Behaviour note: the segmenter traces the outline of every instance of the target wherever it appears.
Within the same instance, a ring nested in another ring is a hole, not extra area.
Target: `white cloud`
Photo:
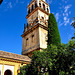
[[[67,26],[65,25],[70,24],[70,20],[68,16],[69,16],[70,13],[71,15],[71,11],[68,11],[72,5],[70,3],[68,6],[67,4],[64,8],[64,12],[62,13],[63,17],[63,21],[62,19],[63,22],[58,24],[60,24],[60,26],[63,25]],[[63,1],[65,0],[61,0]]]
[[[69,1],[67,0],[61,0],[65,3],[67,3]]]
[[[67,17],[64,17],[65,22],[67,19]]]
[[[71,14],[71,11],[69,11],[69,14]]]
[[[68,10],[72,5],[71,4],[66,6],[65,7],[64,9],[66,10],[63,12],[67,12]]]
[[[58,14],[60,13],[56,13],[55,15],[57,22],[58,20],[60,15]]]
[[[12,4],[13,3],[9,2],[7,8],[12,8]]]
[[[68,13],[63,13],[63,16],[68,16]]]
[[[64,23],[63,22],[59,22],[59,26],[62,26]]]
[[[65,20],[64,19],[64,23],[65,27],[69,22],[70,24],[70,19],[69,18]]]
[[[70,19],[66,17],[63,18],[64,21],[62,22],[59,21],[59,26],[65,25],[66,26],[68,24],[70,24]]]
[[[70,4],[66,6],[65,6],[63,15],[64,19],[63,17],[64,22],[63,22],[65,26],[70,23],[70,19],[68,18],[68,14],[72,13],[67,10],[71,8],[69,7],[73,6]]]

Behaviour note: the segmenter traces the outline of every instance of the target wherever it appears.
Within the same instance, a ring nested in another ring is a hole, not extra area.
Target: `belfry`
[[[22,67],[22,66],[30,63],[32,61],[30,60],[32,59],[28,58],[32,56],[32,52],[36,51],[34,50],[39,50],[43,49],[47,47],[47,41],[46,43],[47,38],[48,28],[48,18],[50,11],[49,6],[46,2],[45,0],[32,0],[28,6],[27,7],[27,11],[28,13],[26,17],[27,19],[27,25],[26,27],[24,23],[24,30],[22,35],[21,35],[23,39],[22,50],[22,55],[20,55],[16,54],[3,51],[0,51],[0,75],[18,75],[16,74],[20,73],[20,67]]]
[[[48,31],[47,33],[48,27],[48,18],[50,11],[48,2],[47,4],[45,0],[32,0],[28,6],[27,7],[27,17],[26,15],[27,21],[27,26],[25,27],[24,25],[24,31],[22,35],[23,40],[22,47],[22,55],[26,55],[30,57],[32,56],[32,52],[36,50],[40,50],[46,48],[47,46],[47,41],[46,43],[47,37],[47,35]]]

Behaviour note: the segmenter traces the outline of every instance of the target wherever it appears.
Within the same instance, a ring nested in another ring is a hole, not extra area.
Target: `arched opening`
[[[39,3],[39,7],[41,7],[41,3]]]
[[[12,72],[10,70],[6,70],[4,73],[4,75],[12,75]]]
[[[49,14],[49,9],[47,7],[47,11]]]
[[[45,4],[43,4],[43,8],[45,11]]]
[[[35,2],[35,9],[37,6],[37,2]]]
[[[30,11],[33,11],[33,7],[34,7],[32,4],[32,10]]]

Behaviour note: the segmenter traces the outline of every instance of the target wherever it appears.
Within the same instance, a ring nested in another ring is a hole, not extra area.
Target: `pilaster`
[[[2,75],[4,74],[4,65],[3,63],[2,71]]]

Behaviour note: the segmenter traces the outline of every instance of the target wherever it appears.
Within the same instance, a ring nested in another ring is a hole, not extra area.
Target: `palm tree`
[[[74,32],[74,37],[73,37],[70,39],[75,39],[75,34]]]
[[[4,0],[0,0],[0,6],[1,4],[3,1]]]
[[[73,23],[71,24],[75,29],[75,17],[72,18]]]
[[[75,28],[75,17],[73,17],[72,20],[73,21],[71,25]],[[74,32],[74,37],[70,38],[72,39],[75,39],[75,34]]]

